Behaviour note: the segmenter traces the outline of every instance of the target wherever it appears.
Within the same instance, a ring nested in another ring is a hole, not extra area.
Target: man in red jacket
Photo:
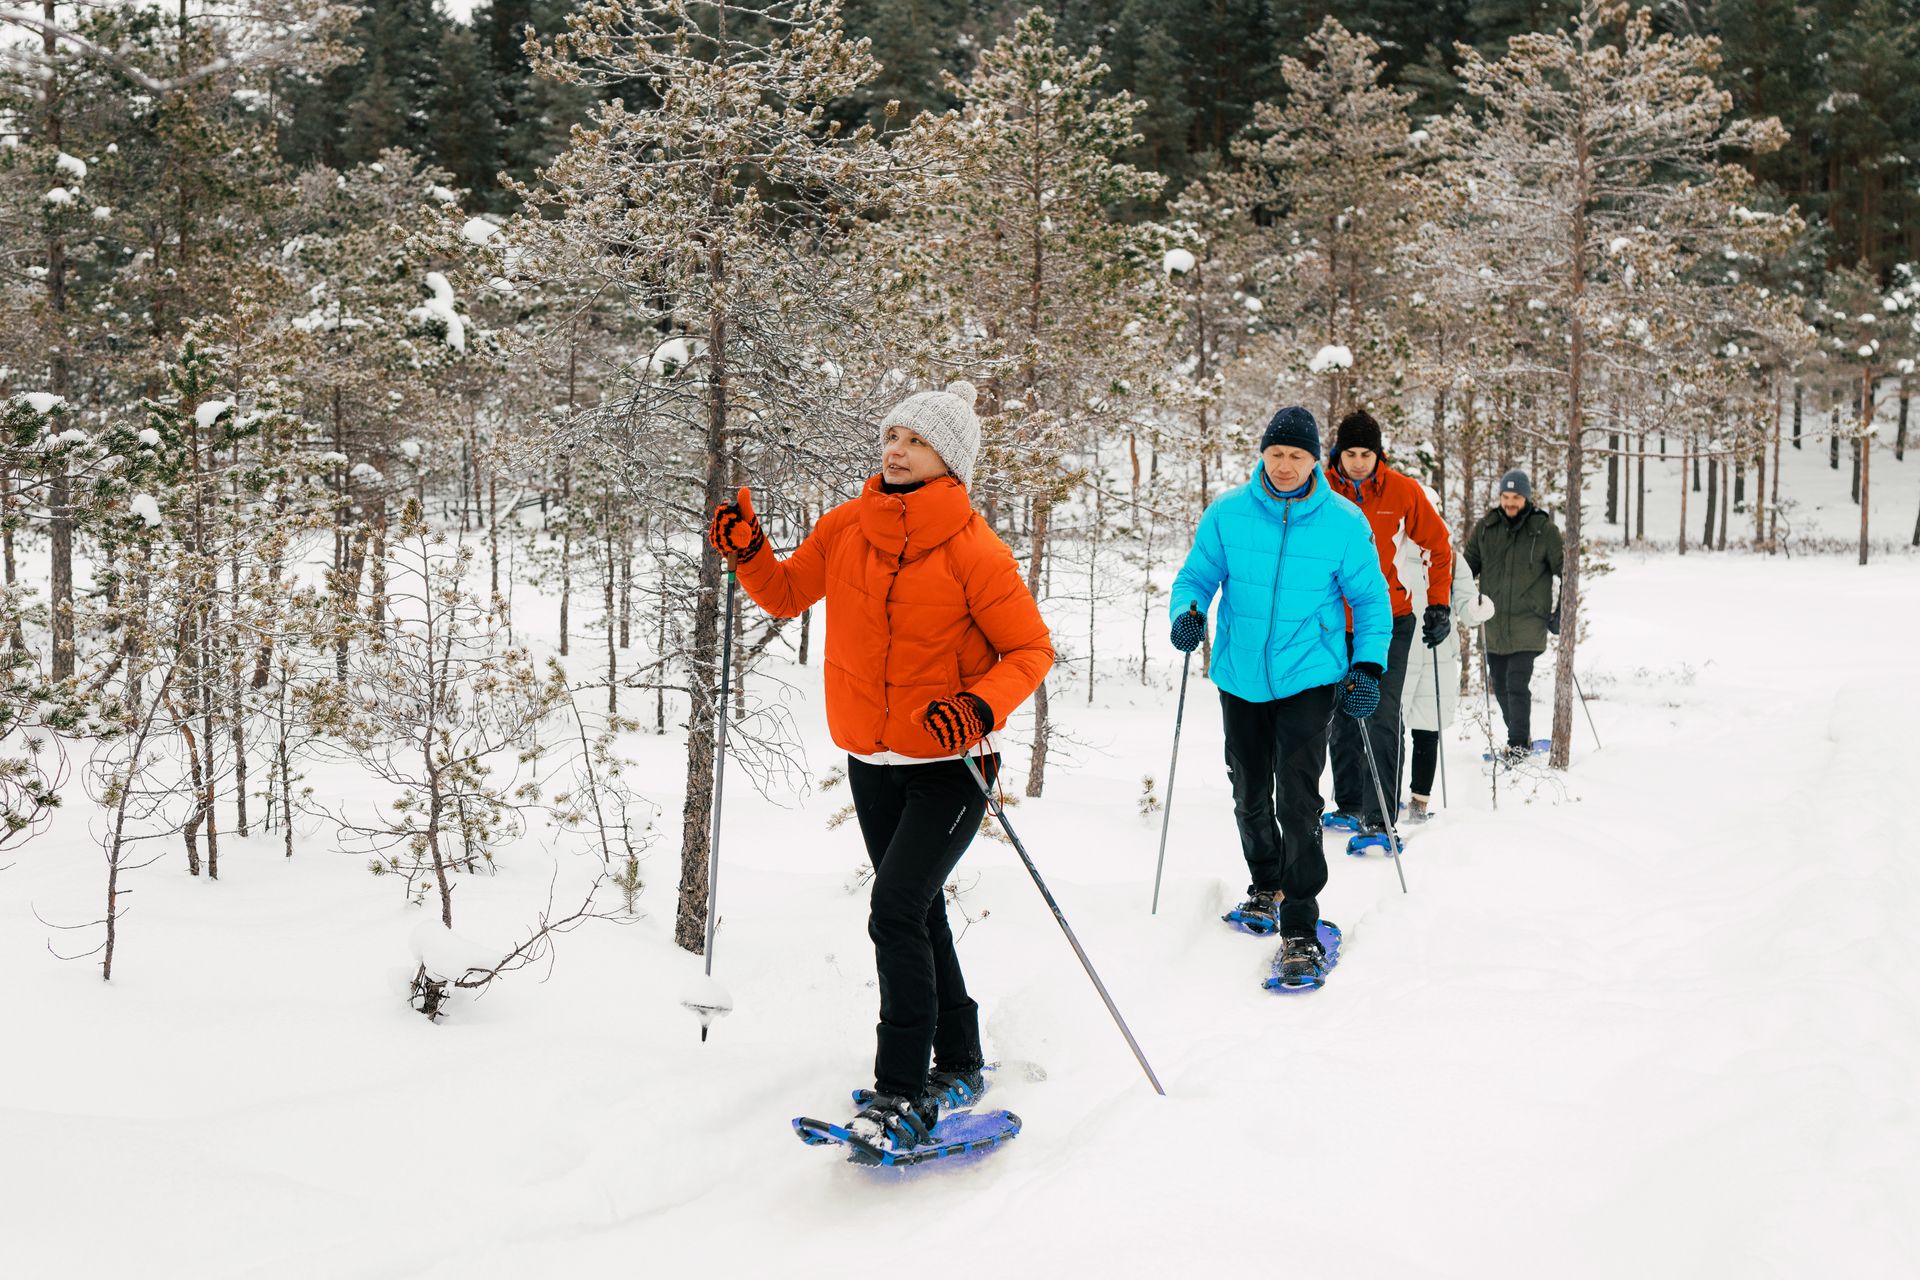
[[[1337,811],[1328,821],[1366,835],[1380,835],[1397,818],[1402,767],[1400,697],[1412,656],[1415,603],[1397,576],[1394,561],[1400,539],[1407,539],[1429,552],[1431,570],[1422,617],[1421,640],[1428,649],[1438,646],[1449,632],[1453,552],[1448,529],[1418,482],[1386,465],[1379,423],[1363,410],[1348,414],[1339,424],[1327,469],[1335,492],[1359,507],[1369,523],[1392,603],[1393,627],[1387,672],[1381,681],[1379,709],[1365,721],[1333,716],[1331,750]],[[1359,735],[1368,733],[1390,811],[1381,814]]]

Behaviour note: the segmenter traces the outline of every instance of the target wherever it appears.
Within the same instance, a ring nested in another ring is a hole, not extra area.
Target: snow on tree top
[[[657,376],[670,376],[686,366],[698,355],[703,345],[696,339],[676,337],[667,340],[655,348],[648,361],[649,372]]]
[[[34,412],[41,415],[49,414],[56,408],[64,405],[64,397],[46,392],[29,392],[20,397]]]
[[[1195,257],[1191,252],[1183,248],[1175,248],[1167,251],[1163,260],[1163,272],[1169,275],[1189,273],[1195,267]]]
[[[62,172],[70,174],[77,181],[84,180],[87,175],[88,167],[84,161],[62,151],[56,158],[56,169]]]
[[[134,496],[129,503],[131,513],[141,518],[148,527],[157,527],[161,522],[161,516],[156,499],[152,495],[143,493]]]
[[[45,193],[43,198],[45,202],[59,206],[65,206],[73,204],[73,196],[66,188],[56,186]]]
[[[112,217],[113,209],[108,206],[96,206],[92,211],[92,217],[98,221],[107,221]]]
[[[1309,371],[1317,374],[1337,369],[1352,368],[1353,358],[1351,350],[1344,345],[1324,345],[1315,355],[1309,363]]]
[[[500,226],[488,218],[477,216],[467,220],[462,228],[461,234],[464,239],[476,245],[485,245],[501,230]]]
[[[158,446],[161,442],[161,434],[153,428],[144,428],[138,433],[137,438],[140,444],[150,447]]]
[[[425,277],[425,284],[433,296],[425,303],[409,312],[408,320],[419,325],[436,318],[444,323],[446,344],[457,351],[465,352],[465,331],[464,322],[455,309],[455,300],[452,288],[444,275],[438,272],[428,272]]]
[[[399,443],[398,448],[403,457],[409,460],[414,460],[418,459],[422,451],[420,444],[413,440],[406,440]]]
[[[220,416],[232,408],[232,402],[225,400],[209,400],[199,405],[195,411],[196,422],[202,430],[210,430]]]
[[[1251,296],[1247,296],[1244,300],[1243,304],[1246,311],[1250,313],[1257,314],[1263,311],[1263,304],[1258,298]]]

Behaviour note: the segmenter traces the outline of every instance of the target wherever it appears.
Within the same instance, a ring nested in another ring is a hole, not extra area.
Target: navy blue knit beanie
[[[1290,406],[1280,410],[1272,417],[1261,438],[1260,447],[1261,452],[1275,445],[1291,446],[1308,451],[1317,461],[1321,456],[1320,431],[1316,420],[1309,410],[1300,406]]]

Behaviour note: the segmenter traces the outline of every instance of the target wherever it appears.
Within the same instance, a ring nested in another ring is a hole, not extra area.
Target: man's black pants
[[[1359,722],[1341,712],[1332,715],[1331,744],[1336,804],[1340,809],[1384,825],[1398,816],[1398,799],[1403,771],[1400,704],[1415,630],[1415,616],[1407,614],[1394,617],[1386,673],[1381,679],[1380,703],[1372,715]],[[1382,816],[1360,736],[1364,731],[1369,737],[1390,813]],[[1348,633],[1348,651],[1352,659],[1353,637]]]
[[[1327,883],[1328,873],[1322,845],[1320,777],[1326,761],[1328,717],[1334,702],[1335,685],[1309,689],[1276,701],[1250,702],[1221,690],[1226,761],[1232,786],[1237,824],[1251,878],[1250,891],[1275,891],[1285,894],[1279,918],[1283,936],[1313,937],[1320,916],[1316,895]]]
[[[1494,697],[1501,709],[1508,731],[1508,745],[1530,749],[1532,740],[1530,728],[1530,686],[1537,652],[1523,652],[1510,654],[1488,654],[1488,660]]]
[[[856,815],[875,871],[870,898],[869,933],[875,948],[880,1007],[874,1075],[876,1091],[913,1098],[924,1088],[931,1058],[947,1070],[976,1070],[983,1061],[976,1004],[968,995],[945,910],[944,887],[979,828],[987,800],[962,759],[910,765],[876,765],[849,758],[848,778]],[[999,756],[986,757],[985,775],[990,785],[997,777]]]

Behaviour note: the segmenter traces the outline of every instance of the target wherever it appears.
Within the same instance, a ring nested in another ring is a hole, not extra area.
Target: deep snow
[[[1148,916],[1159,819],[1135,812],[1143,775],[1164,780],[1177,671],[1157,644],[1156,687],[1109,680],[1089,710],[1080,679],[1062,684],[1054,707],[1081,746],[1052,770],[1048,796],[1008,810],[1170,1092],[1154,1097],[1009,847],[981,839],[962,864],[963,956],[1003,1073],[990,1102],[1021,1113],[1026,1132],[985,1160],[903,1174],[856,1170],[792,1137],[790,1116],[844,1114],[846,1089],[867,1082],[874,1000],[855,830],[825,828],[843,791],[794,796],[729,786],[715,971],[737,1003],[704,1045],[680,1000],[701,963],[670,946],[681,746],[675,737],[638,739],[639,787],[663,808],[637,924],[593,924],[564,938],[550,982],[523,973],[430,1026],[396,994],[422,914],[312,830],[289,862],[270,835],[228,844],[218,884],[187,879],[176,854],[135,876],[114,984],[47,951],[74,941],[39,924],[93,919],[102,875],[81,814],[0,862],[0,1111],[0,1251],[8,1276],[501,1277],[635,1275],[1176,1275],[1225,1266],[1299,1277],[1895,1276],[1914,1272],[1920,989],[1913,937],[1920,876],[1907,852],[1920,687],[1902,660],[1920,623],[1920,560],[1624,556],[1592,586],[1581,670],[1605,749],[1579,724],[1571,773],[1532,771],[1491,810],[1470,725],[1448,743],[1451,807],[1409,848],[1405,897],[1384,859],[1332,860],[1323,911],[1347,931],[1341,965],[1321,993],[1280,998],[1259,987],[1275,944],[1230,932],[1217,918],[1243,884],[1210,684],[1190,693],[1161,913]],[[465,936],[509,940],[544,898],[553,865],[530,844],[457,893]],[[816,771],[830,768],[815,670],[776,664]]]

